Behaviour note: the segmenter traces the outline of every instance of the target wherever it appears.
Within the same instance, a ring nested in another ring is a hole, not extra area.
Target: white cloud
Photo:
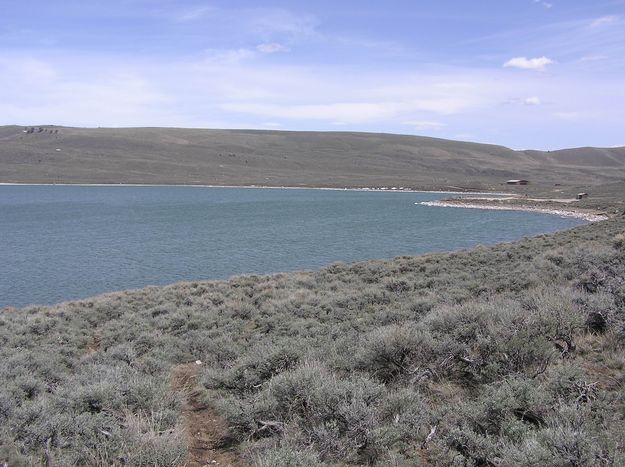
[[[548,9],[552,8],[553,6],[553,4],[549,2],[547,2],[540,0],[533,0],[533,3],[542,5],[544,7]]]
[[[234,65],[255,56],[255,52],[249,49],[243,48],[238,49],[222,50],[206,50],[207,60],[213,63],[218,63],[224,65]]]
[[[571,111],[559,111],[561,112],[556,112],[555,111],[554,116],[560,119],[569,120],[576,120],[580,118],[581,117],[580,113]]]
[[[431,112],[442,115],[450,115],[459,113],[472,106],[476,101],[469,96],[465,95],[461,92],[454,96],[452,92],[450,97],[444,97],[424,99],[420,99],[407,103],[407,106],[412,109]]]
[[[156,125],[170,118],[172,122],[180,121],[174,112],[167,111],[171,102],[170,98],[141,76],[131,72],[107,72],[100,69],[100,74],[88,79],[78,76],[64,75],[60,69],[53,75],[45,73],[46,79],[28,82],[25,77],[32,75],[19,64],[11,66],[5,62],[0,64],[0,85],[8,94],[0,97],[0,113],[5,121],[27,124],[48,122],[53,123],[86,126],[126,126],[135,125],[142,120],[144,125]]]
[[[352,103],[340,102],[338,103],[316,104],[287,104],[283,105],[252,103],[224,103],[219,107],[228,111],[254,115],[265,118],[267,117],[302,120],[320,120],[338,123],[359,123],[380,120],[392,117],[395,113],[396,107],[394,103],[381,103],[359,102]]]
[[[186,22],[198,20],[207,16],[215,12],[217,10],[213,7],[209,6],[205,6],[187,10],[177,15],[176,20],[180,22]]]
[[[275,128],[333,130],[340,123],[346,131],[360,131],[431,132],[442,137],[470,134],[472,140],[492,141],[515,146],[533,147],[538,129],[548,129],[550,136],[562,146],[602,141],[596,135],[593,140],[587,132],[571,131],[571,125],[589,122],[589,131],[622,134],[624,117],[620,79],[578,69],[577,73],[536,74],[510,73],[500,69],[422,67],[404,70],[321,64],[286,64],[266,59],[257,49],[212,51],[201,58],[127,60],[117,57],[20,55],[0,58],[0,124],[54,123],[81,126],[159,126],[245,128]],[[544,105],[548,96],[551,112],[534,112],[530,106]],[[502,103],[516,105],[513,111],[502,111]]]
[[[582,62],[588,62],[605,60],[609,58],[609,56],[605,55],[597,54],[599,55],[590,55],[582,57],[579,61]]]
[[[263,43],[256,46],[256,48],[259,52],[268,54],[280,52],[288,52],[290,49],[282,44],[274,42],[270,42],[268,43]]]
[[[595,19],[590,26],[593,28],[597,28],[606,25],[613,24],[617,22],[619,18],[616,16],[606,16]]]
[[[277,33],[295,35],[309,35],[314,33],[318,22],[314,16],[306,14],[297,14],[287,10],[281,9],[259,9],[261,8],[247,11],[251,28],[256,33],[267,36],[272,35]]]
[[[541,100],[538,96],[533,96],[525,99],[524,102],[527,105],[532,106],[536,106],[541,105],[542,101]]]
[[[438,130],[444,127],[445,125],[444,123],[433,121],[406,121],[402,123],[405,125],[414,127],[415,129],[419,131]]]
[[[529,70],[544,71],[546,66],[554,63],[552,60],[544,56],[541,57],[529,59],[525,57],[516,57],[511,59],[504,63],[503,67],[510,67]]]

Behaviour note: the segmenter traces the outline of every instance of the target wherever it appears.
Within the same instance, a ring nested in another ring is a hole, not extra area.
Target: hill
[[[525,178],[540,186],[565,186],[586,187],[619,182],[625,179],[625,148],[583,148],[549,152],[533,151],[516,151],[500,146],[403,135],[338,132],[296,132],[253,130],[215,130],[159,128],[94,129],[47,126],[33,127],[0,126],[0,182],[183,184],[347,187],[396,187],[438,189],[462,188],[481,189],[498,189],[506,179]]]

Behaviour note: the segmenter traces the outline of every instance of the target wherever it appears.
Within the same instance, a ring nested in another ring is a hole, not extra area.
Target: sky
[[[518,149],[554,149],[585,146],[625,146],[625,0],[430,0],[342,1],[137,0],[0,0],[0,124],[38,125],[51,124],[87,127],[120,127],[147,126],[332,131],[363,131],[408,134],[499,144]]]

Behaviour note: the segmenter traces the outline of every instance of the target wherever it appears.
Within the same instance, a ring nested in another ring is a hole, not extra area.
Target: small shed
[[[507,179],[506,184],[511,185],[528,185],[529,183],[529,181],[527,180],[519,179],[516,179],[512,180],[508,180]]]
[[[588,198],[588,193],[582,192],[583,193],[578,193],[576,197],[579,200],[586,198]]]

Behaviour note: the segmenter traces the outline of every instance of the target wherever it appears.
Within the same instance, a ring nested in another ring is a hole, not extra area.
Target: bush
[[[392,325],[381,328],[370,333],[365,339],[355,357],[355,367],[359,370],[365,371],[385,383],[389,383],[400,377],[413,376],[417,378],[427,373],[426,367],[436,358],[436,344],[432,337],[421,328],[413,324],[407,323],[403,325]]]
[[[230,400],[221,402],[220,407],[238,405],[238,410],[227,409],[226,417],[230,425],[235,427],[235,434],[240,438],[244,434],[248,437],[277,436],[302,437],[310,442],[323,459],[351,458],[356,459],[378,455],[372,435],[377,425],[376,407],[382,395],[382,387],[370,380],[358,377],[347,380],[341,379],[317,362],[306,362],[295,369],[284,372],[270,380],[268,385],[254,401],[241,404]]]
[[[48,449],[54,465],[185,465],[180,396],[171,391],[171,366],[201,360],[201,378],[212,407],[228,422],[229,442],[251,465],[281,465],[624,465],[625,437],[622,430],[625,401],[622,393],[625,335],[625,256],[618,236],[624,233],[625,217],[556,234],[457,253],[340,265],[316,272],[243,277],[229,281],[182,284],[105,295],[81,302],[0,312],[0,428],[0,460],[19,465],[41,465]]]
[[[271,346],[259,348],[254,354],[245,356],[230,368],[222,370],[218,369],[208,369],[204,376],[203,382],[207,388],[232,390],[238,393],[244,393],[257,390],[264,383],[274,376],[292,368],[298,363],[301,352],[292,345],[287,347],[276,348]]]
[[[320,460],[316,453],[310,450],[304,451],[299,450],[288,447],[277,447],[279,448],[268,449],[256,456],[252,464],[254,467],[321,467],[328,465]]]

